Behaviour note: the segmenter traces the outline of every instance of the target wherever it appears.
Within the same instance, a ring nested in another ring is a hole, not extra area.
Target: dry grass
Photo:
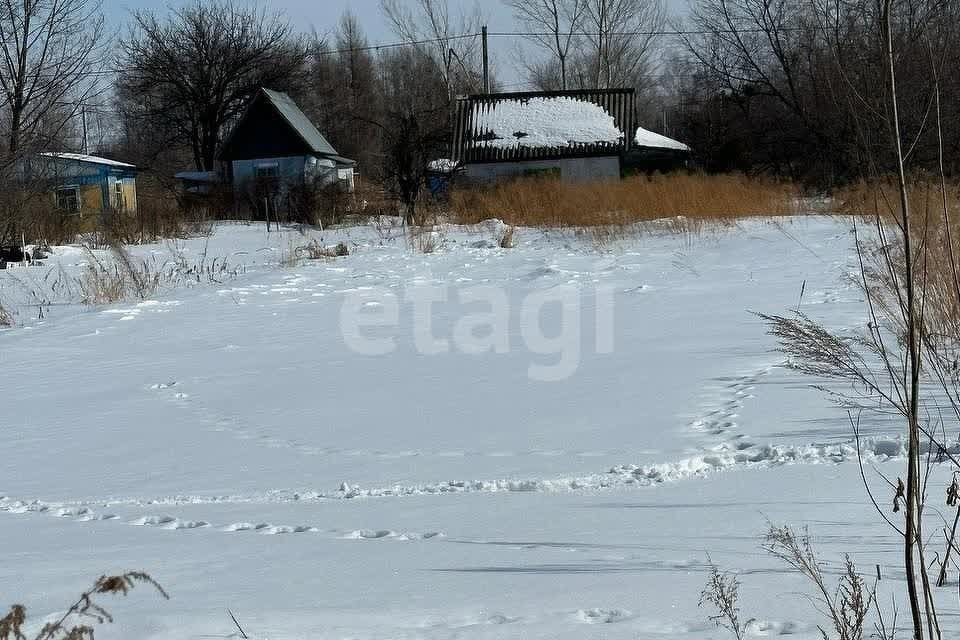
[[[851,215],[873,217],[879,212],[885,220],[892,222],[894,213],[899,211],[899,188],[894,177],[867,182],[862,180],[839,189],[833,193],[833,208],[839,213]],[[918,224],[923,224],[927,220],[938,225],[943,221],[943,191],[938,177],[921,175],[912,177],[908,185],[909,202],[913,217]],[[954,181],[946,183],[946,195],[947,207],[953,217],[960,214],[960,183]]]
[[[953,406],[960,408],[960,274],[960,183],[948,181],[944,190],[938,177],[913,176],[909,183],[908,196],[911,214],[911,242],[914,253],[913,276],[920,302],[918,320],[922,327],[922,345],[927,356],[924,366],[928,376],[938,383]],[[904,247],[900,232],[895,227],[899,209],[899,191],[893,179],[852,185],[834,196],[845,212],[864,216],[864,226],[871,229],[859,243],[864,276],[857,283],[868,293],[877,317],[875,323],[902,340],[906,340],[907,324],[901,306],[906,268]],[[878,216],[885,224],[880,226],[882,237],[876,223]]]
[[[445,238],[444,231],[440,225],[432,225],[420,226],[408,225],[407,230],[407,237],[409,246],[415,251],[426,254],[432,254],[443,245]]]
[[[141,585],[153,587],[165,600],[170,598],[160,585],[148,574],[141,572],[129,572],[121,575],[102,576],[69,607],[63,615],[56,619],[43,625],[35,635],[30,635],[30,640],[95,640],[95,626],[114,622],[111,613],[102,605],[97,602],[97,598],[104,595],[115,595],[126,596],[132,590]],[[0,640],[29,640],[23,631],[27,620],[26,609],[23,605],[13,605],[8,613],[0,619]]]
[[[308,244],[301,246],[296,249],[296,256],[313,260],[330,259],[349,255],[349,248],[345,243],[341,242],[334,246],[327,246],[315,239]]]
[[[205,247],[198,261],[190,262],[176,246],[168,244],[172,259],[162,262],[133,257],[125,246],[115,243],[110,246],[110,259],[100,259],[90,247],[85,247],[86,265],[77,282],[81,300],[84,304],[93,305],[111,304],[133,298],[144,300],[154,295],[158,290],[204,283],[219,284],[236,277],[243,271],[242,267],[232,269],[225,258],[208,259]]]
[[[486,219],[498,218],[511,225],[545,228],[568,227],[582,228],[599,227],[615,228],[653,220],[682,217],[673,223],[685,230],[712,223],[727,224],[741,217],[798,214],[799,189],[792,184],[767,178],[732,175],[671,174],[667,175],[637,176],[621,180],[589,183],[566,183],[554,178],[532,178],[497,184],[489,188],[457,191],[453,195],[452,206],[455,218],[459,223],[474,224]]]
[[[765,537],[763,548],[806,579],[812,587],[813,594],[807,597],[815,610],[825,618],[827,625],[818,627],[822,639],[863,640],[869,635],[883,640],[889,640],[896,625],[895,615],[892,626],[886,625],[876,599],[876,585],[870,586],[847,554],[834,582],[834,571],[825,572],[825,563],[816,555],[807,531],[799,533],[788,526],[771,526]],[[735,574],[721,571],[708,557],[709,576],[701,594],[700,605],[716,611],[708,618],[720,628],[727,630],[737,640],[752,635],[749,628],[751,620],[742,622],[739,604],[739,579]],[[871,611],[875,611],[873,634],[868,628]]]
[[[915,263],[918,288],[924,299],[924,318],[928,325],[928,340],[950,335],[953,339],[960,338],[960,182],[947,182],[945,191],[938,177],[915,176],[910,180],[908,191],[913,242],[917,257]],[[878,216],[890,230],[880,241],[861,242],[867,283],[878,305],[890,304],[891,308],[883,309],[891,318],[900,316],[895,295],[897,284],[891,278],[887,258],[896,266],[896,273],[904,273],[902,244],[893,228],[899,213],[899,190],[894,179],[855,183],[833,194],[839,212],[864,217],[864,226],[874,230]]]
[[[3,306],[2,302],[0,302],[0,328],[8,328],[14,326],[14,317],[12,312],[7,309]]]
[[[506,225],[499,230],[497,234],[497,243],[500,248],[508,249],[516,247],[516,226]]]
[[[143,300],[150,296],[159,287],[162,275],[160,271],[152,268],[146,261],[136,261],[122,245],[115,244],[110,247],[113,260],[109,262],[101,261],[90,248],[85,248],[87,264],[80,279],[80,286],[85,304],[95,305],[115,303],[133,297]]]
[[[711,607],[717,612],[708,618],[719,628],[726,629],[737,640],[742,640],[746,631],[744,622],[740,619],[739,596],[740,581],[734,573],[721,571],[707,556],[710,570],[708,580],[702,591],[699,603],[699,607]]]

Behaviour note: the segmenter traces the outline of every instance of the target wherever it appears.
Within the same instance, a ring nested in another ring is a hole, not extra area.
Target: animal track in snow
[[[775,365],[766,365],[751,372],[730,378],[722,378],[718,380],[723,383],[711,407],[699,417],[689,423],[689,428],[695,432],[704,433],[714,436],[725,436],[732,430],[737,429],[738,425],[736,421],[739,411],[743,408],[745,401],[753,397],[752,392],[760,379],[768,374],[774,369]],[[734,439],[743,436],[733,436]]]
[[[305,456],[345,456],[383,459],[387,460],[420,457],[427,458],[482,457],[498,458],[511,457],[555,457],[568,456],[581,458],[614,457],[614,452],[599,450],[560,450],[534,449],[518,451],[431,450],[406,450],[394,451],[375,449],[347,449],[321,446],[304,442],[300,439],[291,439],[275,436],[267,428],[251,426],[243,417],[207,407],[195,395],[184,390],[184,383],[177,381],[168,381],[150,385],[149,389],[184,410],[192,412],[198,421],[206,425],[209,430],[230,435],[235,439],[270,449],[286,449]]]
[[[216,525],[207,520],[186,520],[167,515],[151,514],[124,520],[112,513],[96,511],[105,508],[204,505],[211,506],[237,504],[285,505],[336,500],[437,495],[456,493],[485,493],[594,491],[611,488],[629,488],[650,487],[734,468],[764,468],[793,464],[838,464],[864,457],[880,461],[904,457],[906,443],[901,438],[866,438],[861,440],[859,451],[855,442],[802,445],[746,445],[741,447],[724,444],[714,450],[674,462],[642,466],[629,464],[616,466],[603,473],[584,476],[548,479],[451,481],[418,485],[365,488],[344,483],[337,491],[328,492],[276,490],[254,495],[214,496],[179,496],[149,499],[130,498],[89,502],[64,502],[24,501],[0,495],[0,513],[50,516],[80,522],[121,522],[142,527],[172,530],[212,530],[228,533],[247,532],[265,534],[325,533],[341,539],[366,540],[423,541],[444,538],[443,532],[398,532],[388,529],[326,530],[310,525],[285,525],[266,522],[254,523],[244,522]],[[950,453],[960,456],[960,444],[950,447]]]
[[[180,306],[182,302],[174,300],[167,301],[147,300],[130,307],[117,307],[104,310],[101,313],[105,315],[120,315],[119,321],[126,321],[134,320],[146,310],[150,310],[154,313],[169,313],[172,307]]]
[[[223,525],[215,525],[205,520],[188,520],[165,514],[147,515],[126,519],[111,513],[102,513],[95,511],[92,505],[67,505],[37,501],[21,501],[0,495],[0,513],[23,514],[39,514],[81,522],[121,522],[131,526],[178,531],[201,529],[209,529],[226,533],[237,533],[248,532],[267,535],[310,533],[323,533],[320,528],[310,525],[285,525],[266,522],[240,522]],[[385,530],[355,530],[351,531],[329,530],[324,532],[340,539],[369,540],[421,541],[446,537],[442,532],[400,532]],[[223,504],[229,501],[223,500],[212,504]],[[136,501],[122,501],[129,505]]]
[[[592,608],[594,609],[579,610],[574,613],[574,618],[578,621],[586,624],[609,623],[614,623],[623,621],[631,616],[630,612],[622,609],[606,609]]]
[[[427,540],[439,537],[445,537],[444,533],[438,532],[414,533],[409,532],[401,533],[389,530],[364,530],[351,531],[341,537],[345,539],[358,540],[370,540],[391,539],[404,541],[409,540]]]

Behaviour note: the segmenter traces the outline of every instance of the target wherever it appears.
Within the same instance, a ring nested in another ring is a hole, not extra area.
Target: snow
[[[641,147],[670,149],[684,151],[690,151],[689,146],[683,143],[658,133],[640,127],[637,130],[634,141],[635,145]]]
[[[534,98],[520,100],[503,100],[491,103],[479,103],[475,108],[473,116],[474,139],[482,139],[474,145],[500,148],[543,148],[568,147],[580,144],[620,144],[625,136],[616,126],[614,118],[600,106],[590,102],[566,97]]]
[[[42,156],[66,160],[91,163],[124,168],[136,168],[135,165],[105,158],[91,155],[76,153],[41,153]]]
[[[440,228],[437,252],[420,254],[390,225],[267,234],[262,225],[220,224],[212,236],[131,248],[151,264],[227,262],[216,279],[170,280],[150,298],[94,308],[80,306],[67,276],[81,274],[88,256],[76,247],[56,247],[45,266],[0,273],[0,301],[17,311],[17,327],[0,332],[0,371],[7,418],[0,432],[0,534],[6,553],[0,569],[0,604],[23,602],[38,623],[50,617],[105,571],[147,569],[172,594],[169,602],[140,591],[111,604],[118,621],[97,637],[152,639],[238,637],[228,607],[251,638],[583,639],[722,638],[697,605],[708,559],[742,571],[741,606],[753,634],[819,638],[805,582],[759,548],[768,521],[809,527],[831,576],[847,551],[867,574],[882,565],[881,603],[903,587],[895,540],[864,495],[847,417],[785,364],[754,311],[779,312],[799,308],[836,328],[858,327],[866,320],[858,291],[845,276],[857,267],[848,223],[841,219],[811,217],[745,221],[730,229],[684,237],[649,227],[636,236],[599,247],[573,232],[517,231],[518,247],[503,250],[490,240],[498,224]],[[894,477],[901,473],[903,445],[894,419],[864,414],[862,449],[868,464]],[[507,310],[486,352],[466,333],[464,321],[488,309],[481,295],[500,291]],[[291,249],[315,240],[325,246],[346,242],[350,256],[286,266]],[[940,604],[949,635],[959,631],[953,585]],[[534,365],[557,372],[562,362],[572,366],[551,382],[534,378]],[[361,351],[375,340],[391,349],[379,355]],[[363,341],[349,332],[358,308]],[[544,302],[531,317],[531,300]]]
[[[434,159],[428,163],[428,170],[432,172],[450,174],[454,172],[459,167],[459,163],[454,160],[448,158]]]

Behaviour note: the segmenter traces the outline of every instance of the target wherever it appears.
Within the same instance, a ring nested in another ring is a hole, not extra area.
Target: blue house
[[[31,164],[29,175],[31,180],[42,180],[49,190],[55,206],[64,213],[77,215],[96,214],[108,211],[134,213],[137,209],[137,188],[136,183],[138,168],[134,165],[96,156],[74,153],[42,153]]]

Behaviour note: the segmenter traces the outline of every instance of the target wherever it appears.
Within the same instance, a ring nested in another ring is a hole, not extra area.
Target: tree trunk
[[[889,74],[894,145],[898,172],[897,176],[900,193],[901,222],[904,245],[907,339],[908,345],[909,384],[907,413],[908,425],[908,464],[905,503],[906,512],[904,538],[904,564],[914,636],[915,640],[923,640],[924,628],[917,585],[915,553],[919,528],[918,519],[920,500],[919,400],[920,357],[916,315],[915,287],[913,267],[914,260],[911,236],[910,213],[900,127],[892,27],[892,0],[884,0],[884,15],[886,55]]]

